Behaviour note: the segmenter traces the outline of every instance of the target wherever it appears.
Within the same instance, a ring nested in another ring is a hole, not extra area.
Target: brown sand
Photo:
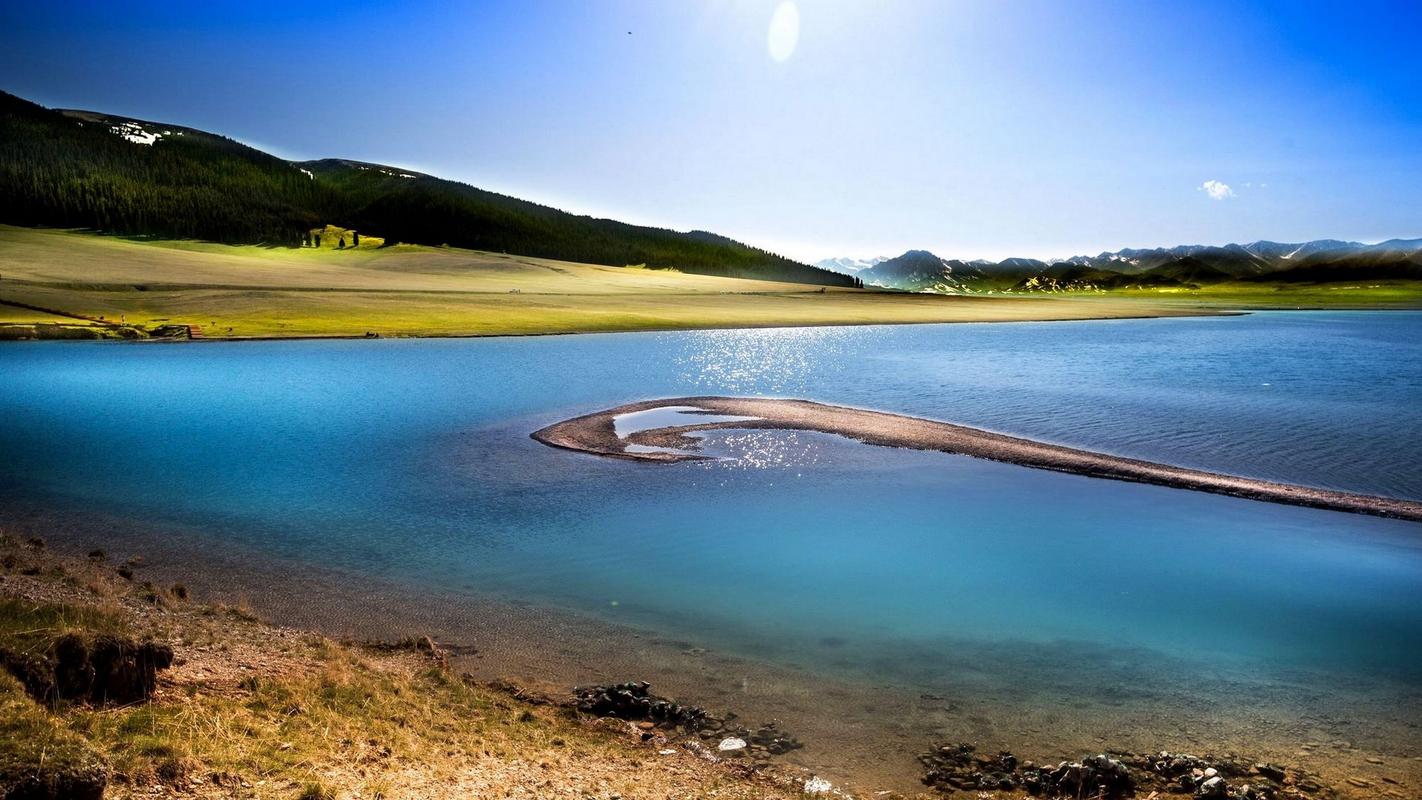
[[[870,444],[959,454],[1036,468],[1220,494],[1249,499],[1422,522],[1422,502],[1345,492],[1222,474],[1121,457],[999,434],[971,427],[915,417],[800,400],[703,396],[640,401],[560,422],[534,432],[531,437],[547,445],[611,457],[656,462],[699,460],[709,457],[685,450],[697,448],[700,442],[689,433],[721,429],[767,429],[815,431],[840,435]],[[706,414],[755,417],[750,421],[711,422],[639,431],[621,439],[616,433],[613,420],[619,415],[671,406],[691,406]],[[682,452],[628,452],[628,444],[675,449]]]

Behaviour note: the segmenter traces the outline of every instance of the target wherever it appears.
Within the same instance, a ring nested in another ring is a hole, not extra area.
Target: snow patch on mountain
[[[888,257],[881,256],[872,258],[862,259],[847,257],[827,258],[815,263],[814,266],[839,273],[852,275],[862,270],[871,268],[885,261],[889,260]]]
[[[130,121],[115,124],[110,127],[111,132],[130,142],[147,146],[151,146],[165,135],[170,135],[171,131],[153,132],[145,130],[141,124]]]

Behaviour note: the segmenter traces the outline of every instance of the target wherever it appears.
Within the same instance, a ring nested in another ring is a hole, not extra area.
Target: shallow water
[[[189,346],[53,343],[0,346],[0,502],[96,511],[195,530],[215,549],[227,545],[419,587],[484,594],[635,624],[688,643],[825,674],[930,689],[964,679],[957,653],[1052,644],[1189,660],[1200,670],[1315,671],[1422,686],[1422,525],[1057,474],[953,456],[870,447],[820,434],[759,431],[710,433],[707,443],[731,460],[649,465],[561,451],[531,441],[529,432],[557,420],[639,399],[712,393],[789,396],[909,413],[1155,461],[1355,491],[1422,499],[1422,313],[1324,313],[1133,321],[759,330],[500,339],[218,343]],[[1036,651],[1015,675],[1054,669],[1044,654],[1075,649]]]
[[[695,424],[711,424],[725,422],[744,422],[757,419],[756,417],[710,414],[695,406],[680,406],[672,405],[615,415],[613,419],[614,431],[617,436],[624,439],[631,434],[646,430]],[[694,455],[691,451],[665,447],[634,444],[624,444],[623,451],[630,453],[664,453]],[[704,441],[705,436],[692,431],[688,437]]]

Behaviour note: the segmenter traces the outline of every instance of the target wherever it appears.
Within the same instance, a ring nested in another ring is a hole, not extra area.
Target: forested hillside
[[[218,135],[187,128],[86,112],[50,110],[0,91],[0,222],[32,226],[82,227],[129,235],[201,239],[224,243],[298,246],[310,229],[335,223],[395,242],[461,247],[616,266],[637,264],[707,274],[849,286],[851,279],[704,232],[678,232],[577,215],[455,182],[389,167],[334,159],[292,163]]]
[[[299,244],[304,229],[318,224],[338,203],[336,195],[284,161],[227,139],[184,128],[153,125],[160,138],[153,144],[138,143],[113,130],[118,123],[96,114],[66,114],[41,107],[0,92],[0,220],[13,224],[85,227],[118,233],[204,239],[227,243]]]

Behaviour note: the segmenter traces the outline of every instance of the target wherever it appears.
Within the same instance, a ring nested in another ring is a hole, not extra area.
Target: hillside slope
[[[224,137],[189,128],[91,112],[50,110],[0,91],[0,222],[21,225],[89,228],[119,234],[207,240],[230,244],[300,245],[309,230],[329,223],[351,228],[391,241],[459,247],[616,266],[636,264],[705,274],[839,286],[852,286],[850,279],[705,232],[679,232],[578,215],[400,168],[336,159],[292,163]]]

